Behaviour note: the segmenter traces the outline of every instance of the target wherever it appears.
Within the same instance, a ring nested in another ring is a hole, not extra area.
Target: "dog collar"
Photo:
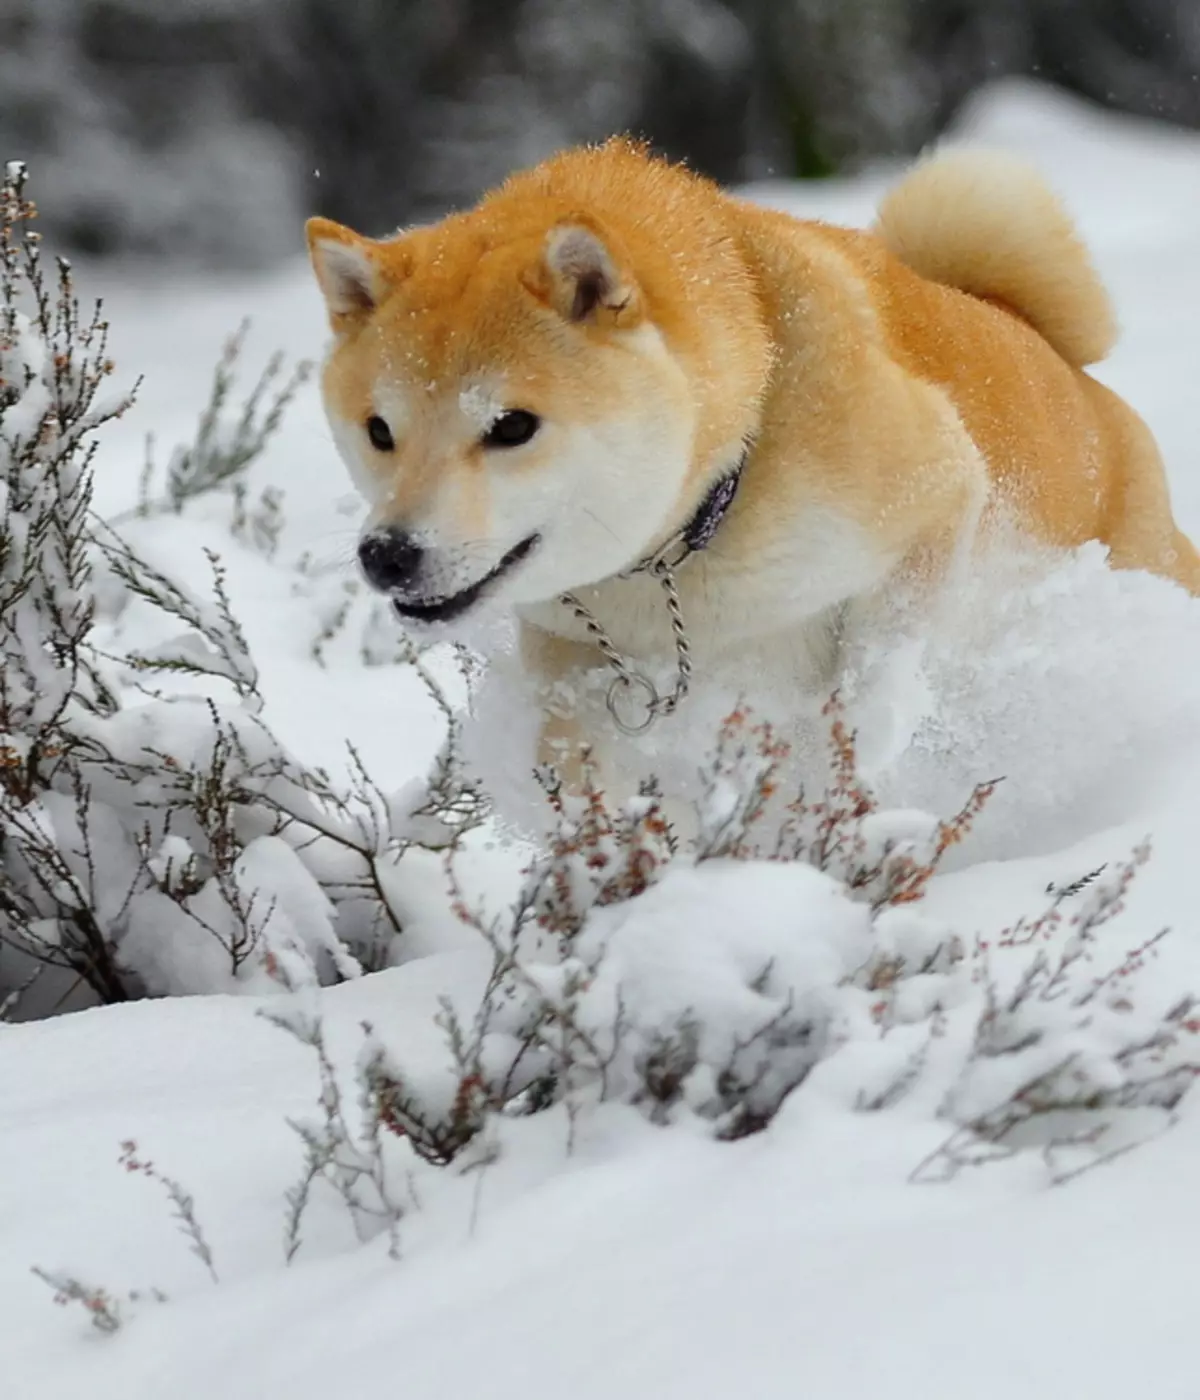
[[[676,569],[690,556],[707,548],[728,513],[738,490],[749,454],[748,445],[732,470],[721,477],[710,487],[697,510],[683,527],[665,541],[655,552],[625,571],[621,576],[627,577],[645,572],[660,572],[663,568]]]

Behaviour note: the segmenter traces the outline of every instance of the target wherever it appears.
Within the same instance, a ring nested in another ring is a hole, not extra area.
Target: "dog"
[[[408,625],[440,633],[493,608],[517,616],[523,662],[549,696],[542,755],[579,740],[569,695],[571,678],[606,670],[613,720],[634,731],[673,709],[701,670],[810,691],[833,683],[846,622],[898,588],[935,588],[1002,519],[1042,545],[1065,550],[1099,540],[1114,568],[1148,570],[1200,592],[1200,556],[1174,523],[1163,466],[1150,429],[1122,399],[1085,372],[1111,350],[1116,330],[1109,298],[1065,210],[1033,170],[994,152],[950,150],[921,162],[885,197],[869,232],[798,219],[739,198],[626,138],[562,153],[509,179],[472,209],[377,242],[323,217],[308,221],[307,243],[334,334],[321,384],[335,444],[371,511],[358,548],[363,573]]]

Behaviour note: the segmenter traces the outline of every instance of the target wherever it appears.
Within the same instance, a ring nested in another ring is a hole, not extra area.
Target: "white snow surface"
[[[1164,926],[1173,931],[1137,971],[1133,1008],[1046,1000],[1037,1011],[1090,1087],[1119,1086],[1119,1048],[1200,984],[1194,865],[1200,803],[1200,608],[1160,580],[1108,573],[1094,548],[1050,568],[1031,562],[972,581],[938,633],[885,647],[865,639],[852,697],[866,764],[888,806],[951,815],[979,780],[1007,780],[923,902],[877,919],[810,868],[724,862],[673,871],[638,901],[598,911],[577,952],[597,967],[579,1013],[600,1040],[622,997],[634,1049],[690,1013],[706,1028],[699,1059],[711,1070],[792,999],[820,1030],[823,1058],[764,1133],[719,1143],[699,1113],[662,1126],[615,1101],[494,1122],[464,1166],[398,1168],[399,1260],[383,1236],[361,1243],[339,1198],[317,1185],[293,1262],[284,1264],[285,1193],[301,1175],[301,1144],[286,1120],[313,1118],[319,1085],[313,1053],[255,1013],[283,996],[195,996],[89,1010],[0,1031],[0,1392],[14,1400],[178,1396],[305,1400],[354,1392],[433,1397],[630,1396],[648,1400],[875,1396],[914,1399],[1196,1397],[1192,1270],[1200,1107],[1185,1098],[1177,1123],[1150,1114],[1138,1147],[1060,1184],[1062,1162],[1034,1145],[934,1182],[911,1179],[961,1121],[1004,1100],[1013,1063],[970,1061],[982,995],[978,956],[906,984],[885,1035],[849,977],[879,937],[917,957],[953,937],[969,948],[1045,908],[1048,889],[1120,862],[1148,835],[1154,851],[1081,977],[1098,978]],[[390,641],[349,581],[358,513],[310,387],[250,482],[284,491],[284,531],[273,559],[230,539],[228,497],[128,526],[133,543],[163,569],[204,586],[213,547],[261,670],[266,719],[302,758],[343,770],[349,738],[383,787],[397,791],[423,770],[441,723],[412,673],[380,661]],[[1124,339],[1101,373],[1147,416],[1166,454],[1179,523],[1200,538],[1194,367],[1200,355],[1200,138],[1100,114],[1036,86],[1004,83],[975,101],[957,134],[1032,157],[1067,197],[1117,298]],[[326,332],[307,268],[297,262],[271,278],[217,283],[81,272],[82,288],[104,291],[121,371],[147,374],[138,409],[104,437],[96,504],[114,514],[132,505],[146,431],[164,448],[189,437],[222,339],[251,314],[251,351],[318,356]],[[488,974],[487,950],[449,912],[438,861],[404,863],[411,943],[401,966],[304,995],[350,1099],[366,1021],[389,1059],[433,1094],[446,1075],[440,999],[470,1016]],[[796,211],[865,224],[890,170],[852,182],[756,191]],[[161,1183],[118,1165],[122,1142],[191,1194],[220,1279],[215,1285],[179,1230]],[[78,1307],[58,1309],[33,1265],[118,1298],[123,1325],[101,1336]],[[481,719],[475,746],[502,785],[522,766],[518,717],[503,707]],[[497,910],[512,896],[519,856],[501,844],[476,843],[469,873],[474,893]],[[857,1106],[883,1091],[924,1046],[928,1059],[911,1092],[875,1112]],[[728,697],[698,703],[689,742],[650,757],[680,767]],[[116,640],[128,647],[162,644],[148,617],[131,608]],[[1028,965],[1028,949],[997,950],[995,977],[1010,987]],[[879,820],[879,840],[921,826],[905,811]],[[299,888],[284,915],[300,926],[319,891]],[[313,643],[344,606],[349,616],[315,661]],[[1063,1149],[1073,1164],[1099,1160],[1080,1142]]]

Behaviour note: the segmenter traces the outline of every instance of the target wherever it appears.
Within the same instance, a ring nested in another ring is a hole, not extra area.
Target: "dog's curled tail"
[[[1065,208],[1036,172],[1015,158],[991,151],[961,150],[938,154],[920,164],[886,196],[879,210],[876,231],[898,259],[923,277],[970,294],[1000,302],[1029,322],[1068,363],[1079,368],[1105,358],[1116,338],[1116,323],[1110,299]]]

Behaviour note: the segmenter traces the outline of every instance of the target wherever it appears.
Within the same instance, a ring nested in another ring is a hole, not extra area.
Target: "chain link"
[[[615,674],[606,694],[606,705],[617,727],[629,736],[644,733],[659,716],[672,714],[689,692],[692,674],[691,652],[677,584],[672,564],[661,553],[642,568],[663,587],[673,636],[676,656],[676,677],[672,692],[663,696],[645,674],[632,668],[618,650],[598,619],[573,593],[563,593],[561,600],[584,626]],[[622,713],[623,705],[632,700],[635,704],[639,692],[643,699],[644,712],[639,720]]]

